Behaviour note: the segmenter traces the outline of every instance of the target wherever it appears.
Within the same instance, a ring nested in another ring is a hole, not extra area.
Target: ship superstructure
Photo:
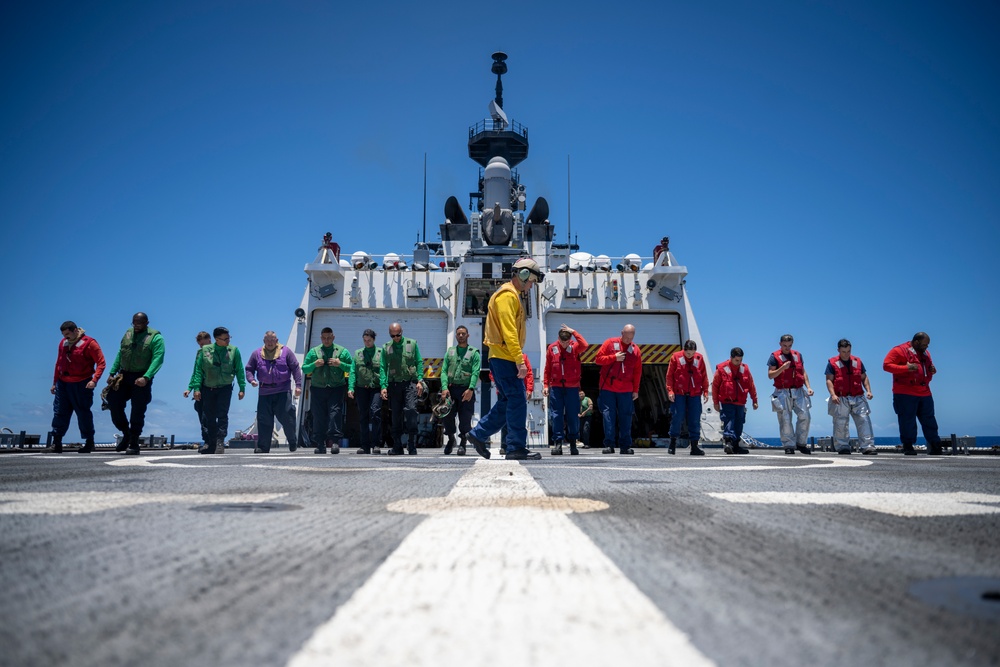
[[[555,244],[547,200],[539,196],[527,212],[527,192],[515,167],[528,157],[528,128],[509,118],[503,108],[502,75],[507,72],[506,53],[493,53],[492,72],[497,75],[495,98],[489,102],[490,117],[469,127],[468,156],[480,166],[478,189],[469,196],[468,216],[456,196],[447,199],[438,243],[417,243],[411,254],[372,254],[365,250],[343,253],[328,232],[314,260],[304,266],[308,281],[287,342],[301,360],[310,348],[320,344],[320,330],[331,326],[337,343],[353,351],[363,346],[362,331],[371,328],[378,334],[377,346],[387,342],[389,324],[399,321],[406,336],[417,340],[425,362],[425,382],[432,398],[421,408],[421,422],[426,428],[434,395],[439,391],[441,366],[447,348],[455,344],[454,331],[459,324],[468,327],[470,344],[481,346],[484,365],[473,423],[490,408],[496,394],[488,379],[487,349],[481,344],[488,300],[493,291],[509,278],[511,265],[521,257],[531,256],[547,275],[522,301],[528,317],[525,349],[537,380],[528,401],[528,445],[537,447],[549,444],[547,408],[542,385],[544,351],[564,323],[580,331],[591,344],[583,357],[582,389],[597,403],[599,375],[593,358],[604,339],[619,335],[624,324],[633,324],[645,364],[632,434],[639,445],[657,436],[666,437],[669,420],[664,374],[671,354],[679,350],[684,340],[692,338],[709,361],[685,287],[687,268],[677,263],[666,236],[651,239],[652,254],[644,257],[636,253],[618,257],[580,252],[574,244]],[[721,440],[719,419],[709,404],[702,417],[702,440]],[[356,408],[348,406],[345,432],[355,446],[358,435]],[[309,383],[298,408],[300,429],[308,433]],[[599,413],[592,422],[592,438],[598,445],[603,433]]]

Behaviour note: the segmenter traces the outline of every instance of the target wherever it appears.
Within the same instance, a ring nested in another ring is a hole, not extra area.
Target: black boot
[[[562,441],[557,441],[550,447],[550,456],[563,455],[562,446]]]
[[[796,449],[800,452],[804,454],[811,455],[812,453],[811,449],[806,445],[796,445]]]
[[[697,438],[690,440],[690,450],[689,454],[696,456],[704,456],[705,452],[699,447]]]
[[[53,453],[63,453],[63,446],[61,437],[56,436],[54,439],[52,445],[52,449]]]
[[[450,455],[454,449],[455,443],[455,438],[453,434],[452,435],[448,435],[448,439],[446,444],[444,448],[444,455]]]
[[[121,452],[125,451],[128,447],[130,442],[129,434],[124,432],[116,446],[116,452]]]
[[[732,439],[728,438],[724,438],[724,450],[725,454],[730,455],[735,454],[733,443]]]
[[[464,456],[466,453],[466,446],[467,440],[466,435],[461,435],[458,447],[456,453],[456,455],[460,456]]]
[[[471,441],[477,453],[482,457],[486,459],[491,459],[491,452],[490,452],[486,442],[477,439],[469,434],[466,435],[468,441]]]
[[[676,453],[676,437],[670,437],[670,440],[668,450],[668,454],[673,455]]]
[[[95,451],[94,438],[93,437],[86,438],[84,446],[83,446],[78,449],[78,453],[91,453]]]
[[[198,449],[198,453],[206,455],[216,454],[218,446],[218,438],[213,439],[211,438],[207,438],[203,446]]]
[[[749,449],[741,446],[740,440],[736,439],[732,444],[733,448],[735,454],[748,454],[750,453]]]
[[[569,443],[570,453],[572,455],[579,455],[579,451],[575,440],[571,440]]]

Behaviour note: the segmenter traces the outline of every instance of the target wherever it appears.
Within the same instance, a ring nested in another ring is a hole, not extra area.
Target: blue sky
[[[155,381],[147,431],[196,438],[196,416],[182,393],[191,371],[197,330],[227,325],[237,346],[251,351],[268,328],[285,337],[305,285],[302,269],[328,230],[346,251],[409,252],[422,224],[424,153],[428,162],[428,238],[434,239],[445,198],[474,190],[478,168],[466,155],[467,127],[485,117],[493,91],[490,53],[506,50],[505,111],[530,129],[531,154],[519,169],[530,199],[547,197],[558,240],[566,241],[567,155],[572,161],[572,228],[584,251],[615,256],[634,251],[646,257],[662,234],[690,273],[687,287],[713,364],[741,345],[766,399],[764,364],[782,332],[793,332],[818,394],[813,413],[813,435],[829,434],[821,374],[840,337],[848,337],[872,373],[876,435],[895,435],[889,376],[880,370],[885,351],[920,330],[929,331],[938,374],[933,385],[942,432],[1000,434],[992,377],[974,369],[988,363],[998,325],[996,257],[1000,216],[1000,110],[998,106],[1000,8],[994,3],[749,2],[651,3],[541,2],[531,6],[458,3],[202,2],[6,2],[0,10],[3,103],[0,107],[0,221],[4,236],[0,342],[8,357],[0,384],[0,426],[44,434],[51,418],[51,379],[60,322],[74,319],[112,355],[134,311],[145,310],[167,341],[167,363]],[[765,400],[746,428],[759,438],[777,435],[776,421]],[[254,391],[231,410],[231,431],[253,422]],[[111,440],[113,426],[105,413],[97,415],[98,440]]]

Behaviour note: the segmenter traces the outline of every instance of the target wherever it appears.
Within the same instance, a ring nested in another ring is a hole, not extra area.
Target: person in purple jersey
[[[245,368],[246,376],[251,385],[259,388],[257,408],[257,425],[258,443],[254,453],[269,453],[273,435],[275,417],[279,421],[285,433],[290,451],[295,452],[297,447],[292,383],[294,379],[294,398],[301,396],[303,380],[300,364],[295,354],[288,348],[280,344],[274,330],[264,333],[263,346],[252,353]]]

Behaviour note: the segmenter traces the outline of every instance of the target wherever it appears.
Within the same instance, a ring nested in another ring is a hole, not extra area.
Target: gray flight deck
[[[403,457],[233,452],[214,457],[172,450],[129,458],[111,453],[0,455],[0,665],[153,666],[462,665],[1000,665],[1000,456],[929,456],[753,453],[747,456],[668,454],[654,448],[629,456],[599,454],[599,450],[523,463],[441,455],[438,451]]]

